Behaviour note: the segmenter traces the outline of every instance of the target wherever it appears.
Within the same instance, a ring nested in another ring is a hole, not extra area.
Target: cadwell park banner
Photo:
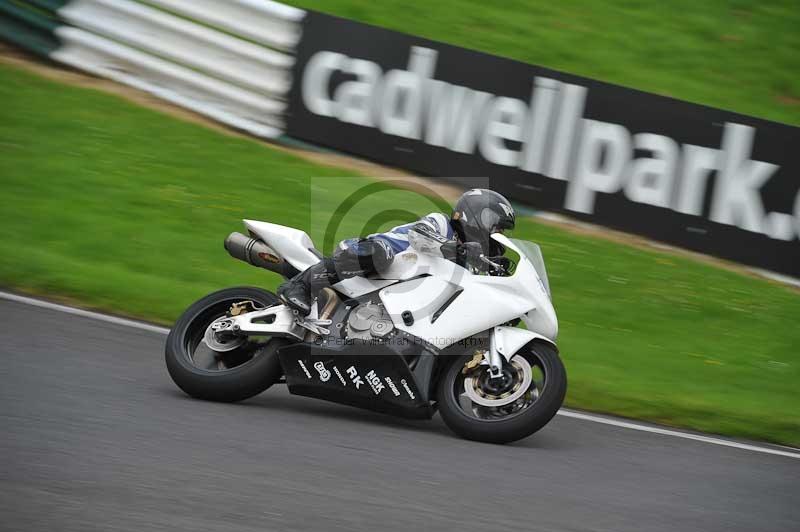
[[[800,128],[790,126],[655,95],[309,11],[302,22],[302,37],[297,47],[286,125],[289,136],[432,176],[489,177],[495,189],[522,203],[773,271],[800,277]]]
[[[489,177],[492,187],[521,203],[800,278],[800,128],[679,101],[345,20],[264,0],[0,0],[0,39],[57,62],[134,87],[242,131],[280,143],[298,139],[443,179]]]

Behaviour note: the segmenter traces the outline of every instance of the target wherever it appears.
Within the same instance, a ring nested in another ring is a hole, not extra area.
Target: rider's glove
[[[450,240],[441,245],[440,250],[444,258],[448,260],[456,262],[458,260],[459,246],[458,242],[455,240]]]
[[[473,242],[466,242],[458,245],[459,264],[477,264],[480,262],[480,258],[483,253],[482,247],[479,243]]]

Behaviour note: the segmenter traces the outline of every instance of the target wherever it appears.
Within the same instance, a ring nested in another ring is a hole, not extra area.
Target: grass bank
[[[287,0],[292,4],[420,36],[643,90],[800,126],[800,48],[800,11],[796,0],[759,1],[755,0],[672,0],[661,2],[634,0],[572,0],[568,2],[541,0],[507,0],[503,2],[488,2],[480,0],[442,0],[435,2],[392,0],[369,2],[357,0]]]
[[[0,237],[0,284],[44,296],[72,299],[88,307],[169,323],[193,300],[222,287],[249,283],[274,289],[280,278],[228,258],[221,241],[246,216],[304,228],[320,243],[333,210],[350,194],[373,181],[339,169],[316,165],[251,140],[229,136],[196,124],[184,122],[97,91],[61,84],[0,64],[0,183],[2,194]],[[570,378],[568,405],[713,432],[800,445],[800,363],[798,359],[800,296],[786,288],[683,258],[578,235],[523,219],[514,236],[539,241],[548,262],[554,299],[561,321],[560,343]],[[369,218],[374,227],[409,215],[396,212],[399,208],[421,214],[436,207],[404,190],[376,194],[344,217],[337,238],[359,233]],[[389,218],[374,217],[389,210]]]

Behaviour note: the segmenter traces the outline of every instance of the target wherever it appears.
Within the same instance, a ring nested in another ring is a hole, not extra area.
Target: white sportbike
[[[506,248],[508,259],[501,264],[481,256],[463,264],[411,248],[396,255],[391,267],[377,278],[352,277],[319,291],[309,316],[302,316],[283,305],[273,293],[254,287],[231,288],[212,293],[190,306],[173,326],[166,343],[166,363],[173,381],[188,394],[201,399],[231,402],[254,396],[276,383],[285,383],[291,393],[367,408],[399,416],[430,419],[438,409],[448,427],[463,438],[503,444],[529,436],[547,424],[561,406],[566,392],[566,373],[555,344],[558,327],[542,255],[536,244],[495,234],[491,236]],[[272,223],[244,220],[250,236],[233,232],[224,243],[231,256],[290,278],[322,259],[306,232]]]

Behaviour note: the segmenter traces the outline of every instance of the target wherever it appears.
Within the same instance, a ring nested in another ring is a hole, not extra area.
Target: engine
[[[346,330],[348,339],[372,340],[379,339],[385,339],[394,329],[393,323],[389,315],[386,311],[383,305],[369,302],[360,304],[351,311],[348,317]]]

